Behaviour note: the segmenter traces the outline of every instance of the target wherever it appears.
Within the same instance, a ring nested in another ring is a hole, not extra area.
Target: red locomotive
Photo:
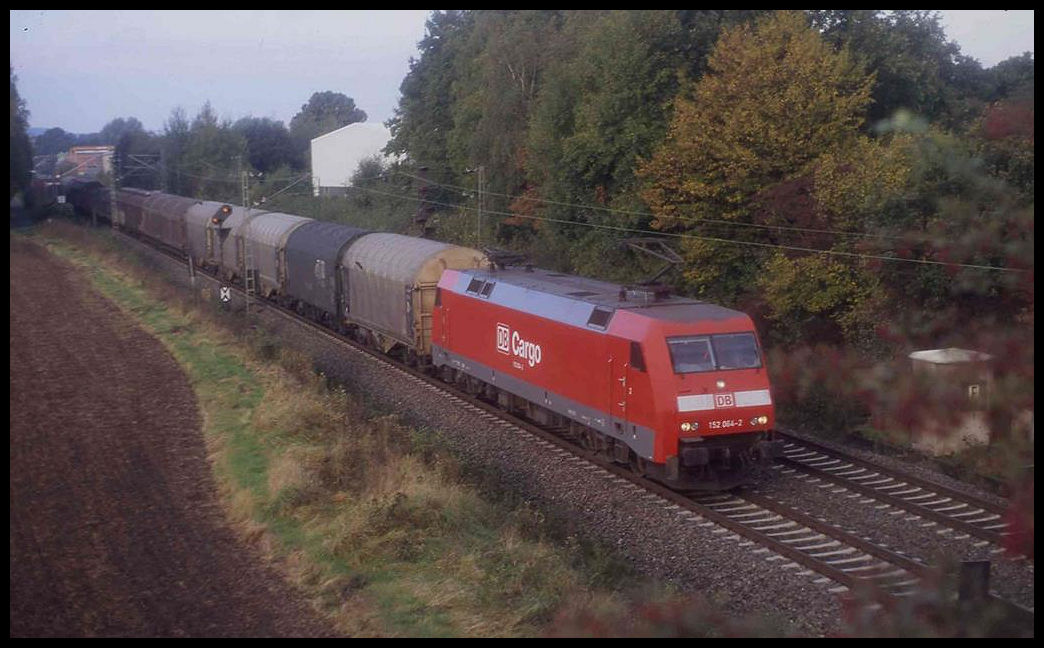
[[[676,488],[725,489],[744,482],[756,461],[778,455],[782,443],[773,438],[774,412],[767,373],[752,320],[743,313],[691,299],[664,296],[648,290],[630,290],[600,281],[527,268],[490,271],[446,269],[441,279],[432,318],[432,362],[444,376],[497,399],[501,405],[564,431],[591,449],[631,465],[633,469]]]

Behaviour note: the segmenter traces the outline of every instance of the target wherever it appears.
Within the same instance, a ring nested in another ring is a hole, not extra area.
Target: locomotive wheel
[[[581,434],[581,444],[585,449],[593,452],[597,452],[599,448],[599,440],[597,436],[597,432],[589,428],[585,428]]]
[[[638,456],[635,452],[631,451],[629,457],[629,469],[637,475],[643,477],[648,474],[648,462],[645,458]]]

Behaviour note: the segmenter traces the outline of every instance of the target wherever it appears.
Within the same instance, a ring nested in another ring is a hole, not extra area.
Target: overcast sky
[[[389,11],[10,11],[10,54],[20,95],[26,102],[32,127],[59,127],[74,133],[97,132],[114,117],[137,117],[147,130],[160,132],[174,107],[181,106],[191,119],[208,99],[219,116],[234,120],[247,115],[272,118],[287,123],[315,91],[334,91],[350,95],[373,123],[388,120],[399,100],[399,86],[409,68],[409,58],[419,56],[416,43],[423,38],[427,10]],[[1033,11],[942,10],[947,36],[959,44],[963,52],[989,67],[1011,56],[1033,50]]]

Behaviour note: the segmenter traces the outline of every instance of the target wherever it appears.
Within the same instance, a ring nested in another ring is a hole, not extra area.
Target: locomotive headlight
[[[724,389],[726,384],[724,380],[720,379],[716,381],[716,387],[719,389]]]
[[[683,422],[680,427],[683,432],[687,432],[691,430],[693,426],[687,422]]]
[[[763,425],[767,424],[768,420],[768,417],[764,415],[758,417],[758,423]]]

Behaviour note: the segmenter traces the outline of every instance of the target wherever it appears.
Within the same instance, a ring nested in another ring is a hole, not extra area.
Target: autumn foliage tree
[[[708,73],[676,99],[673,118],[663,145],[638,171],[645,182],[644,197],[663,231],[683,235],[681,246],[688,263],[684,277],[695,292],[730,304],[752,299],[759,285],[768,319],[786,320],[799,335],[802,323],[824,313],[839,336],[843,318],[850,319],[862,296],[869,294],[868,278],[841,257],[796,260],[813,250],[849,247],[851,238],[837,233],[862,227],[852,219],[853,211],[863,214],[901,188],[905,182],[904,157],[884,143],[871,142],[860,132],[875,80],[854,63],[846,49],[836,50],[808,25],[808,18],[800,12],[779,12],[723,32],[708,62]],[[814,303],[801,298],[810,274],[824,292]]]

